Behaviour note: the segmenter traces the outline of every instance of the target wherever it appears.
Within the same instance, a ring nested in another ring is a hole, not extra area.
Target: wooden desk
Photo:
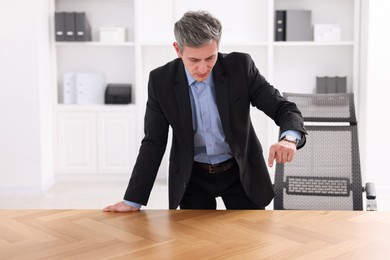
[[[105,213],[98,210],[0,210],[0,259],[132,259],[259,259],[263,258],[284,259],[298,258],[311,259],[320,259],[332,257],[340,259],[388,259],[390,255],[390,212],[347,212],[325,211],[185,211],[151,210],[128,214],[118,213]]]

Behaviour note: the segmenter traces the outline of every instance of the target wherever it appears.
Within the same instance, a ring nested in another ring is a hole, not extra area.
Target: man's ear
[[[178,42],[174,42],[173,44],[173,48],[174,47],[178,57],[181,58],[182,58],[182,55],[178,44],[176,43]]]

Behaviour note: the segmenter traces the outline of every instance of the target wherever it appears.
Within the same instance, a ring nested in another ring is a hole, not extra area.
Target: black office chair
[[[374,183],[367,183],[365,187],[362,186],[357,126],[354,103],[354,97],[352,93],[334,94],[303,94],[283,93],[284,97],[288,100],[296,103],[303,115],[306,129],[308,133],[306,145],[296,153],[294,160],[290,163],[276,165],[274,189],[275,189],[274,209],[328,210],[363,210],[362,191],[367,193],[367,210],[376,210],[376,199]]]

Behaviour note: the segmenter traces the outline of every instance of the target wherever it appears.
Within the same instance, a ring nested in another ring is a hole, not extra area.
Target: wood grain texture
[[[390,255],[390,245],[388,237],[390,229],[390,212],[315,211],[224,211],[146,210],[134,213],[106,213],[96,210],[0,210],[0,259],[209,259],[327,259],[331,258],[344,259],[387,259]]]

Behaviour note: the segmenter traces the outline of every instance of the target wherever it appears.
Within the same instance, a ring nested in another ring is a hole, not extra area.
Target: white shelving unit
[[[136,7],[137,1],[127,0],[54,0],[54,12],[85,12],[91,26],[92,42],[56,42],[53,38],[55,62],[57,78],[57,91],[55,148],[56,154],[56,172],[58,178],[71,179],[80,179],[93,177],[99,179],[128,178],[136,158],[138,147],[140,143],[142,130],[141,115],[142,90],[137,76],[139,64],[139,46],[136,42]],[[64,105],[62,96],[63,76],[65,72],[88,73],[95,72],[104,74],[106,83],[132,83],[132,103],[128,105]],[[99,27],[126,27],[126,41],[122,43],[113,43],[99,42]]]
[[[136,154],[143,135],[143,118],[146,99],[148,75],[151,70],[168,62],[177,57],[171,44],[174,40],[173,25],[187,10],[207,10],[222,21],[223,31],[220,52],[238,51],[250,53],[261,73],[281,92],[291,92],[314,93],[316,76],[347,76],[347,92],[354,92],[357,100],[359,93],[359,74],[360,0],[243,0],[239,2],[235,0],[185,0],[55,0],[54,11],[77,11],[86,13],[92,28],[92,42],[55,42],[53,38],[57,84],[56,88],[59,102],[56,107],[57,121],[56,141],[57,173],[62,176],[99,173],[103,176],[113,176],[117,174],[128,178],[135,160]],[[133,83],[133,104],[124,106],[89,105],[85,106],[61,104],[62,74],[68,71],[99,71],[106,75],[107,82]],[[304,9],[312,11],[312,23],[339,23],[342,30],[341,42],[274,42],[274,14],[276,9]],[[278,130],[271,121],[259,112],[254,110],[252,116],[254,125],[265,150],[276,140]],[[127,42],[119,44],[98,43],[98,27],[118,26],[127,28]],[[70,146],[71,141],[81,137],[72,135],[93,132],[89,137],[91,144],[84,144],[84,153],[81,157],[78,150],[81,140]],[[115,133],[128,142],[123,145],[115,140],[110,140]],[[165,177],[167,170],[166,158],[162,164],[160,176]],[[95,149],[95,152],[88,157],[87,152]],[[80,160],[76,158],[93,158],[93,160]],[[123,158],[117,162],[111,158]],[[72,132],[72,123],[77,131]],[[129,150],[125,149],[126,144],[130,146]],[[111,129],[107,131],[107,123]],[[116,150],[115,145],[121,146]]]

